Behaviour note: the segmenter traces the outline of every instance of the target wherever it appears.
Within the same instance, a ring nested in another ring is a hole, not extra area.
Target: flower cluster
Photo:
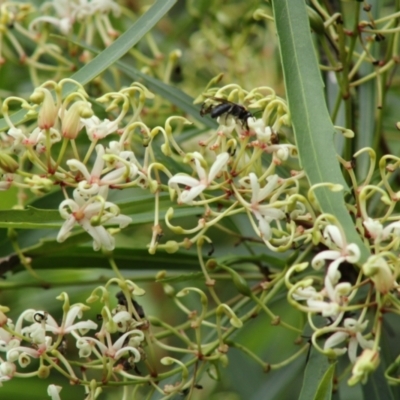
[[[121,289],[130,282],[123,279],[111,255],[116,245],[115,234],[130,224],[133,218],[122,214],[123,206],[111,201],[117,193],[132,189],[149,194],[154,198],[154,220],[148,248],[150,254],[163,250],[170,254],[196,245],[200,265],[216,307],[216,321],[211,320],[208,313],[208,296],[198,288],[191,286],[177,292],[160,278],[166,292],[188,317],[185,329],[194,329],[195,339],[168,328],[155,317],[148,318],[152,324],[164,326],[166,335],[177,335],[185,344],[183,349],[163,343],[154,335],[152,345],[168,350],[187,353],[195,359],[224,364],[229,346],[241,347],[227,338],[261,308],[274,325],[279,325],[300,334],[301,330],[283,320],[266,305],[269,290],[279,288],[286,282],[289,303],[306,314],[313,332],[311,341],[318,350],[330,357],[338,357],[347,352],[353,369],[350,385],[365,380],[379,362],[379,347],[383,307],[397,289],[398,261],[391,251],[398,248],[398,220],[369,216],[367,204],[372,189],[380,192],[384,203],[392,207],[396,199],[388,186],[386,192],[369,184],[370,176],[355,192],[358,208],[352,207],[361,234],[372,250],[368,257],[364,257],[359,243],[349,242],[343,229],[334,216],[320,213],[310,190],[308,196],[301,194],[305,174],[298,165],[296,148],[284,134],[290,122],[286,103],[267,87],[247,91],[234,84],[219,89],[211,87],[197,100],[203,102],[201,114],[217,119],[217,128],[208,136],[198,141],[195,151],[187,151],[178,138],[184,127],[192,122],[181,116],[169,116],[162,125],[151,126],[141,119],[155,103],[155,96],[140,82],[97,98],[97,104],[105,105],[104,113],[95,113],[95,107],[82,86],[70,80],[48,81],[34,90],[28,101],[14,97],[4,100],[3,111],[9,128],[5,135],[0,167],[4,171],[0,188],[6,190],[13,186],[40,194],[59,188],[65,198],[59,205],[60,218],[64,220],[56,237],[59,243],[76,234],[75,227],[83,228],[92,238],[94,250],[104,250],[122,282]],[[107,378],[116,372],[126,379],[149,382],[166,396],[181,392],[193,384],[194,377],[189,378],[187,365],[168,357],[159,360],[164,364],[179,364],[183,380],[162,388],[150,378],[142,379],[126,370],[144,358],[142,343],[149,345],[148,324],[132,301],[123,300],[119,311],[106,307],[101,314],[103,325],[93,338],[79,329],[96,329],[92,322],[73,324],[81,309],[76,305],[71,308],[62,327],[44,312],[29,311],[29,327],[20,322],[4,330],[4,347],[13,346],[1,366],[3,381],[15,376],[18,367],[30,362],[30,358],[40,358],[52,364],[63,334],[70,334],[75,338],[80,357],[107,364]],[[206,233],[214,227],[223,230],[240,241],[250,241],[266,246],[269,252],[291,252],[293,259],[286,270],[273,270],[257,287],[250,289],[245,279],[227,264],[217,259],[204,262],[202,252],[203,244],[212,242]],[[220,300],[214,288],[219,276],[218,269],[229,274],[238,292],[253,302],[253,311],[239,318],[234,307]],[[220,225],[221,220],[232,220],[237,216],[245,216],[256,237],[249,237]],[[19,102],[29,119],[29,123],[17,124],[9,115],[10,101]],[[194,207],[194,226],[185,227],[172,221],[181,208],[187,212]],[[200,296],[201,312],[190,310],[179,300],[191,292]],[[203,325],[216,328],[218,340],[201,344]],[[371,304],[381,304],[374,319],[367,315]],[[164,229],[175,235],[173,240],[163,240]],[[325,326],[315,321],[318,314],[327,319]],[[63,98],[64,87],[72,85],[74,90]],[[52,385],[48,390],[56,397],[60,389]],[[161,198],[168,204],[168,209],[160,209]],[[252,109],[261,109],[262,115],[258,119]],[[386,174],[382,172],[383,186],[388,185]],[[114,341],[111,334],[119,331],[121,336]],[[149,365],[149,377],[154,373],[155,365]],[[266,371],[272,366],[258,360]],[[122,356],[129,358],[123,366],[119,361]],[[26,159],[34,168],[24,169]],[[28,259],[21,257],[21,262],[29,266]],[[66,367],[73,381],[76,375]],[[223,326],[229,317],[230,327]]]
[[[81,303],[70,305],[68,294],[62,293],[57,299],[63,301],[63,316],[60,324],[49,314],[45,311],[30,309],[24,311],[18,318],[15,323],[2,312],[2,318],[0,332],[0,383],[7,381],[15,377],[28,377],[37,376],[41,378],[47,378],[52,370],[60,371],[69,378],[71,382],[79,383],[86,380],[86,372],[79,378],[74,366],[78,365],[85,371],[102,369],[103,379],[110,380],[112,374],[124,374],[123,364],[127,362],[137,363],[145,356],[141,345],[144,340],[144,334],[140,327],[146,326],[140,318],[136,319],[130,311],[135,303],[131,296],[127,297],[123,294],[125,307],[119,306],[109,310],[108,305],[104,305],[101,312],[101,326],[91,320],[77,321],[89,307]],[[62,388],[51,384],[47,392],[54,400]],[[131,286],[129,293],[143,294],[142,290],[132,283],[126,282],[127,287]],[[70,346],[75,342],[75,349],[79,350],[79,362],[71,360],[70,354],[75,350]],[[97,397],[101,390],[92,387]],[[30,372],[22,372],[30,364]],[[114,332],[119,332],[121,337],[115,338]],[[95,335],[87,336],[91,331],[96,331]]]

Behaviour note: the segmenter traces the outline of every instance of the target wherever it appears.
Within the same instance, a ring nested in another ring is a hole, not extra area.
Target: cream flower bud
[[[0,327],[5,326],[3,325],[7,324],[8,320],[7,316],[0,310]]]
[[[38,127],[41,129],[49,129],[53,127],[56,121],[58,113],[59,108],[56,104],[51,93],[48,89],[44,88],[38,88],[33,93],[30,98],[32,102],[38,103],[42,103],[38,116]]]
[[[371,278],[371,279],[375,285],[375,287],[380,293],[385,294],[392,290],[395,284],[395,279],[393,273],[385,259],[381,257],[377,257],[371,256],[367,261],[362,267],[362,270],[365,275]]]
[[[61,118],[62,122],[62,134],[64,138],[71,139],[75,139],[83,126],[81,118],[89,118],[93,115],[93,111],[91,109],[91,104],[87,102],[83,101],[77,101],[67,110],[62,112]]]
[[[53,181],[47,178],[42,177],[38,175],[34,175],[30,178],[25,178],[23,182],[27,183],[30,187],[33,193],[40,193],[40,191],[43,191],[48,192],[52,189],[53,185]]]
[[[352,377],[348,381],[349,386],[352,386],[360,382],[365,383],[369,374],[375,370],[378,366],[380,361],[379,354],[376,350],[369,349],[365,349],[362,353],[358,358],[352,370]]]
[[[176,241],[172,240],[170,240],[165,243],[165,247],[164,248],[166,252],[170,254],[174,253],[179,250],[179,245]]]
[[[18,162],[15,160],[9,155],[3,152],[0,152],[0,168],[4,171],[9,173],[13,173],[18,170],[19,166]]]

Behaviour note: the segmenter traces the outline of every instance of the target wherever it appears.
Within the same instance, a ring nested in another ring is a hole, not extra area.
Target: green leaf
[[[376,370],[369,376],[367,381],[362,388],[364,396],[364,400],[395,400],[393,393],[385,377],[385,372],[384,367],[382,361]]]
[[[201,272],[194,272],[196,273],[182,274],[181,274],[177,276],[171,276],[155,280],[158,282],[166,282],[170,283],[172,282],[174,283],[191,281],[196,280],[200,280],[200,279],[204,280],[204,274]]]
[[[336,158],[333,142],[334,128],[327,109],[323,89],[323,84],[316,57],[311,36],[305,1],[272,0],[283,68],[286,90],[290,112],[301,164],[307,175],[310,185],[325,183],[339,184],[348,189],[340,170],[339,164]],[[324,187],[315,189],[314,193],[323,212],[328,213],[336,217],[346,233],[348,242],[357,244],[361,251],[361,262],[365,261],[369,255],[369,251],[362,241],[346,208],[342,193],[335,193]]]
[[[332,393],[332,386],[336,363],[331,364],[326,356],[318,352],[312,348],[310,357],[305,370],[303,384],[299,399],[300,400],[327,400],[331,399]]]
[[[0,210],[0,228],[19,228],[23,229],[54,228],[60,228],[62,221],[58,210],[42,210],[29,206],[24,210]]]
[[[149,10],[143,15],[126,31],[108,47],[100,53],[91,61],[70,77],[82,84],[86,84],[96,77],[112,65],[130,50],[147,32],[151,30],[160,19],[167,13],[177,0],[157,0]],[[21,110],[11,116],[11,119],[14,124],[20,124],[25,118],[26,114],[26,110]],[[63,93],[64,97],[74,88],[74,84],[66,84]],[[0,132],[8,128],[8,125],[3,118],[0,122]]]
[[[0,210],[0,228],[37,229],[59,229],[64,222],[58,210],[40,209],[29,206],[24,210]],[[154,221],[154,194],[147,194],[147,195],[136,197],[131,201],[123,203],[118,205],[122,214],[129,215],[132,219],[131,225],[135,225],[147,223]],[[191,207],[179,206],[174,209],[174,218],[193,216],[201,214],[205,211],[200,207]],[[159,218],[163,219],[168,209],[172,204],[167,194],[161,194],[159,204]]]
[[[133,243],[131,248],[116,248],[113,252],[114,259],[117,264],[119,269],[123,270],[156,271],[164,269],[167,270],[185,270],[187,271],[200,269],[197,254],[183,251],[175,253],[173,255],[160,251],[153,255],[149,255],[147,247],[133,247]],[[92,246],[73,247],[73,253],[70,247],[65,247],[60,250],[57,245],[49,246],[50,242],[47,245],[24,253],[32,259],[32,266],[34,270],[53,268],[62,269],[68,268],[73,269],[87,268],[91,266],[98,268],[110,268],[110,264],[102,252],[94,252]]]
[[[71,78],[83,84],[90,82],[93,79],[117,61],[129,51],[133,46],[137,44],[142,37],[153,28],[158,21],[167,13],[176,2],[178,0],[157,0],[147,12],[143,15],[126,31],[107,48],[95,57],[90,63],[86,65],[77,72],[71,76]]]

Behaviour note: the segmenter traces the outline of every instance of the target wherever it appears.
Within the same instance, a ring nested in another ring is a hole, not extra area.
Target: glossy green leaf
[[[332,395],[332,388],[335,369],[336,364],[331,364],[325,355],[323,355],[312,348],[310,354],[304,374],[303,386],[298,400],[330,400]]]
[[[126,31],[108,47],[100,53],[91,61],[70,77],[82,84],[86,84],[96,77],[116,62],[124,55],[148,32],[152,29],[155,25],[171,8],[175,4],[177,0],[157,0],[147,12],[143,15]],[[12,115],[11,119],[14,124],[19,124],[24,120],[26,113],[24,109]],[[0,122],[0,131],[7,129],[9,127],[3,118]],[[68,94],[74,85],[65,85],[64,95]]]
[[[155,281],[160,282],[166,282],[171,283],[184,282],[196,280],[200,280],[200,279],[204,280],[204,274],[201,272],[194,272],[196,273],[182,274],[181,274],[177,276],[167,276],[161,279],[158,279]]]
[[[0,228],[37,229],[49,229],[60,228],[64,221],[61,217],[58,210],[39,209],[29,206],[24,210],[0,210]],[[132,219],[131,225],[143,224],[154,221],[154,195],[149,195],[135,200],[118,205],[122,214],[129,215]],[[199,207],[191,207],[179,206],[174,209],[174,218],[193,216],[200,214],[205,210]],[[160,197],[159,208],[159,218],[163,219],[168,209],[172,204],[167,195]]]
[[[362,388],[364,396],[364,400],[395,400],[395,398],[399,398],[394,396],[390,386],[384,375],[385,371],[381,361],[376,371],[369,375],[368,380]]]
[[[324,96],[322,78],[319,70],[313,45],[305,3],[286,0],[272,0],[279,42],[288,102],[301,165],[305,171],[311,186],[321,183],[341,184],[346,191],[348,189],[341,173],[334,149],[333,142],[334,128],[328,112]],[[365,261],[369,254],[368,250],[361,240],[345,205],[342,192],[332,192],[326,187],[316,188],[314,193],[323,212],[334,215],[338,220],[346,233],[347,240],[358,245],[362,253],[361,262]]]
[[[173,254],[169,254],[160,250],[155,255],[150,255],[146,247],[136,248],[132,242],[132,248],[116,248],[113,253],[114,259],[120,270],[135,270],[144,272],[149,271],[170,270],[181,271],[200,270],[197,254],[190,252],[181,251]],[[57,266],[57,269],[74,269],[87,268],[92,267],[109,269],[110,265],[107,259],[102,252],[95,252],[90,245],[82,247],[74,247],[73,253],[69,247],[64,250],[57,251],[57,246],[53,246],[54,250],[51,252],[44,252],[44,248],[33,251],[25,254],[32,258],[32,265],[35,270],[44,269],[51,269]]]
[[[61,226],[62,221],[58,210],[43,210],[28,206],[25,210],[0,210],[0,228],[16,228],[27,229],[50,228],[57,228]]]

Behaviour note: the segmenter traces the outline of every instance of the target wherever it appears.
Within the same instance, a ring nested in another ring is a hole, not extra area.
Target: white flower
[[[71,31],[74,20],[72,16],[68,16],[61,18],[54,17],[48,16],[43,16],[37,18],[33,20],[29,26],[29,30],[33,31],[36,30],[36,26],[39,22],[43,22],[48,23],[58,28],[63,35],[68,35]],[[64,2],[69,4],[69,1]]]
[[[243,186],[248,186],[247,181],[250,181],[250,187],[252,195],[250,203],[244,200],[239,193],[236,193],[237,197],[246,208],[251,211],[258,222],[258,234],[265,240],[270,240],[272,236],[270,224],[273,220],[283,219],[285,215],[283,211],[268,204],[262,204],[272,193],[278,187],[279,175],[274,175],[267,177],[267,184],[261,189],[257,176],[253,173],[250,173],[249,176],[240,181]]]
[[[77,347],[80,349],[79,354],[80,357],[89,357],[92,351],[92,348],[95,344],[103,355],[115,360],[128,353],[134,354],[134,362],[139,362],[141,357],[140,353],[135,346],[138,346],[144,339],[144,335],[142,331],[135,329],[127,332],[117,339],[114,344],[108,339],[108,346],[95,338],[87,337],[79,338],[76,343]],[[128,344],[126,345],[127,338],[131,336],[134,336],[128,339]]]
[[[307,300],[312,299],[317,300],[321,298],[322,297],[319,292],[317,292],[315,288],[311,286],[302,287],[301,286],[297,288],[295,292],[293,292],[292,297],[297,301]]]
[[[102,139],[107,136],[117,131],[118,127],[118,120],[111,121],[107,119],[101,120],[96,116],[94,114],[91,118],[83,119],[82,118],[82,122],[86,129],[88,136],[91,141]]]
[[[337,282],[340,278],[340,273],[338,270],[339,265],[343,262],[356,263],[360,257],[360,248],[354,243],[347,245],[345,238],[343,238],[339,229],[333,225],[326,226],[323,234],[328,246],[335,246],[339,248],[339,250],[326,250],[321,252],[314,257],[312,261],[312,267],[319,270],[324,264],[326,260],[335,260],[329,265],[327,273],[332,282]]]
[[[383,226],[379,221],[371,219],[372,218],[367,218],[363,223],[364,226],[367,230],[370,236],[374,241],[375,244],[379,243],[382,239]]]
[[[258,141],[262,143],[270,143],[271,139],[272,131],[270,127],[265,125],[265,124],[264,120],[260,118],[258,119],[249,118],[247,121],[249,128],[255,132],[257,137]]]
[[[328,302],[321,300],[314,299],[310,298],[312,299],[307,300],[307,305],[309,309],[312,312],[319,313],[323,314],[321,315],[327,317],[332,317],[336,318],[338,316],[340,312],[340,305],[334,302]]]
[[[4,329],[0,327],[0,352],[6,352],[12,348],[16,347],[20,345],[20,339],[19,339],[15,337],[10,333]]]
[[[119,215],[119,208],[113,203],[105,201],[101,201],[95,197],[88,200],[81,196],[78,189],[74,189],[74,200],[70,199],[65,200],[60,204],[59,209],[62,218],[66,219],[57,237],[57,241],[62,242],[66,240],[75,224],[79,224],[94,238],[93,245],[94,250],[98,250],[102,247],[107,250],[112,250],[115,246],[115,241],[113,236],[101,225],[105,223],[112,224],[118,224],[120,228],[127,226],[131,221],[130,217],[123,215]],[[96,223],[92,225],[92,221],[97,219]]]
[[[175,187],[179,184],[182,184],[191,188],[191,189],[183,191],[180,195],[179,202],[187,204],[191,204],[196,197],[201,194],[204,190],[210,186],[213,181],[226,165],[229,159],[229,154],[225,152],[218,155],[215,161],[211,167],[208,176],[207,175],[198,158],[202,158],[199,153],[195,152],[194,157],[195,166],[199,179],[194,178],[184,173],[179,173],[171,178],[168,183],[171,187]]]
[[[359,344],[363,349],[373,349],[374,340],[366,340],[362,334],[362,333],[366,328],[368,324],[368,320],[361,323],[356,320],[352,318],[346,318],[343,324],[344,328],[332,334],[326,341],[324,345],[324,350],[332,348],[338,355],[344,354],[347,350],[347,348],[333,348],[349,338],[348,347],[348,355],[351,362],[355,363],[357,355],[357,348]]]
[[[75,318],[81,318],[82,314],[82,310],[85,306],[80,304],[76,304],[71,306],[65,317],[61,325],[59,326],[52,316],[47,314],[46,317],[44,327],[45,330],[57,335],[64,335],[72,332],[78,330],[83,333],[86,333],[88,330],[97,328],[97,324],[90,320],[84,321],[75,322]],[[38,328],[42,325],[37,322],[32,326]]]
[[[7,174],[1,174],[0,177],[0,191],[4,191],[8,190],[11,186],[14,180],[15,175],[10,173],[5,173]]]
[[[44,133],[41,129],[37,127],[29,134],[25,135],[21,129],[17,128],[10,128],[7,133],[10,136],[14,138],[14,141],[12,147],[17,153],[20,148],[23,148],[29,146],[33,147],[37,145],[41,140],[45,139]]]
[[[63,35],[67,35],[71,32],[73,24],[76,20],[83,21],[87,20],[88,24],[90,18],[97,13],[102,16],[112,12],[117,18],[120,13],[120,6],[111,0],[94,0],[90,1],[86,0],[53,0],[52,2],[46,3],[51,5],[54,9],[58,17],[45,16],[39,17],[32,21],[29,28],[31,30],[35,29],[38,22],[46,22],[51,24],[58,28]]]
[[[111,317],[117,326],[118,331],[121,332],[126,332],[135,320],[133,319],[131,314],[127,311],[123,310],[121,310]]]
[[[118,185],[118,183],[125,183],[128,181],[132,181],[139,173],[137,166],[135,165],[136,159],[132,151],[122,151],[114,158],[114,169],[101,177],[105,162],[104,158],[105,150],[103,146],[99,144],[96,147],[97,156],[91,172],[89,172],[85,164],[77,160],[73,159],[67,161],[67,165],[73,170],[79,170],[85,179],[79,183],[79,190],[81,194],[92,196],[99,194],[106,199],[109,187]]]
[[[16,367],[14,363],[10,362],[1,362],[2,360],[0,359],[0,387],[2,386],[2,382],[5,381],[12,379],[16,372]]]
[[[19,346],[9,350],[7,353],[7,360],[11,362],[18,360],[20,366],[24,368],[30,364],[31,358],[40,358],[44,354],[51,349],[52,342],[52,338],[47,336],[42,344],[38,344],[33,347]]]
[[[60,396],[59,394],[62,389],[62,387],[61,386],[57,386],[53,384],[50,384],[48,387],[47,393],[51,398],[53,400],[61,400]]]
[[[254,173],[250,173],[249,175],[252,192],[251,204],[250,208],[259,223],[259,229],[262,237],[266,240],[270,240],[272,236],[270,225],[269,225],[272,220],[280,219],[284,218],[285,214],[282,210],[269,206],[268,204],[262,205],[261,204],[273,191],[277,187],[279,178],[276,174],[267,178],[268,184],[261,189],[257,177]]]
[[[327,274],[325,277],[325,285],[322,291],[318,293],[319,297],[315,294],[307,299],[307,305],[312,312],[316,312],[320,313],[324,316],[331,317],[336,320],[341,312],[341,309],[343,305],[347,304],[348,300],[348,296],[351,291],[352,287],[350,283],[344,282],[336,284],[336,281],[331,281],[330,277]],[[327,301],[323,300],[327,297]]]

